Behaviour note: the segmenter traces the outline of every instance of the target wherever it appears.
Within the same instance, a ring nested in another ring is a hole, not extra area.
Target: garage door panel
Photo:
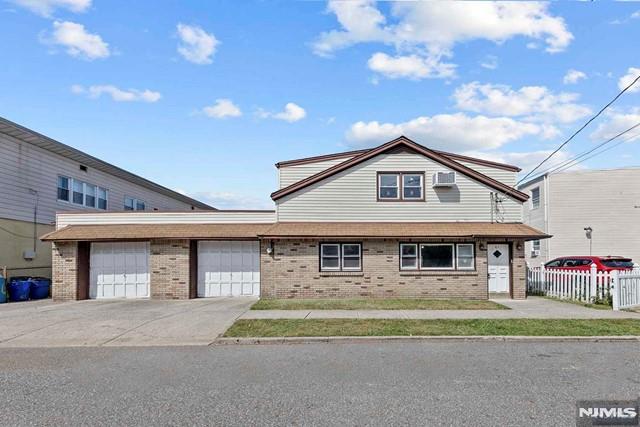
[[[259,248],[257,242],[235,241],[201,241],[198,245],[198,297],[259,295]]]
[[[90,298],[137,298],[149,296],[149,244],[145,242],[114,242],[104,243],[100,242],[91,244]]]

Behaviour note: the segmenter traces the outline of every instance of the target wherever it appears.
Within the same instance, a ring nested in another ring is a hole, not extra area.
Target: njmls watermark
[[[616,426],[639,425],[639,400],[626,401],[620,400],[595,400],[593,401],[578,401],[576,407],[576,424],[578,427],[587,426]]]

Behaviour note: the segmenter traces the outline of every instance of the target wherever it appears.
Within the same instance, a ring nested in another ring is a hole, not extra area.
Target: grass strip
[[[588,303],[569,299],[565,299],[548,296],[543,297],[549,300],[573,304],[589,308],[600,310],[612,310],[612,306],[607,304],[593,303]]]
[[[307,337],[330,336],[448,336],[475,335],[482,336],[491,335],[534,336],[607,336],[640,335],[640,320],[636,319],[443,319],[413,320],[389,319],[243,319],[235,322],[225,333],[224,337]]]
[[[263,299],[252,305],[251,310],[404,310],[500,310],[509,308],[492,301],[482,300],[474,300],[452,299],[447,300],[427,299],[389,299],[360,298],[356,299]]]

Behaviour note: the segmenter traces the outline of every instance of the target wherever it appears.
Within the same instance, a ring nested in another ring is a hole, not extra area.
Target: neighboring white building
[[[531,264],[536,265],[560,256],[589,255],[590,244],[593,256],[616,255],[630,257],[636,261],[640,261],[640,167],[602,170],[584,170],[546,175],[534,179],[519,186],[519,190],[527,193],[530,197],[528,202],[524,203],[523,222],[553,236],[551,239],[527,242],[526,251],[526,259]],[[592,229],[592,238],[590,242],[585,231],[588,226]]]
[[[50,277],[51,265],[51,245],[36,238],[54,229],[56,211],[98,212],[134,210],[157,211],[182,211],[214,208],[126,171],[5,119],[0,117],[0,267],[8,266],[10,276],[29,275]]]

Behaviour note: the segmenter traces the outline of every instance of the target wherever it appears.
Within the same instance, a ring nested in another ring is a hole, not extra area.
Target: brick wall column
[[[524,240],[515,240],[512,245],[513,256],[512,259],[512,299],[526,299],[526,262],[524,248],[525,248],[525,244]],[[520,249],[517,249],[519,245]]]
[[[77,262],[78,250],[78,246],[77,242],[56,242],[52,244],[52,289],[51,293],[54,301],[69,301],[78,299],[78,267]]]
[[[150,243],[150,258],[149,262],[150,274],[150,294],[152,299],[190,299],[190,240],[152,240]]]

